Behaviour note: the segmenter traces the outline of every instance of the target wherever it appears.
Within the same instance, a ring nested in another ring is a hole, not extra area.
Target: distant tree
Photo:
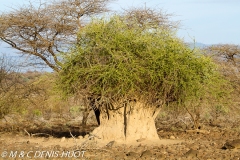
[[[240,71],[240,47],[239,45],[231,44],[216,44],[218,45],[214,45],[204,48],[205,53],[207,56],[211,56],[215,61],[216,62],[222,66],[219,68],[223,75],[231,81],[239,81]]]
[[[206,48],[205,49],[209,55],[211,55],[215,58],[217,58],[220,62],[221,60],[226,62],[231,63],[236,66],[239,65],[240,65],[240,47],[239,45],[231,44],[219,44],[217,45],[213,45]]]
[[[4,42],[8,44],[13,48],[19,51],[24,54],[28,55],[34,59],[40,60],[40,63],[44,62],[44,64],[52,68],[53,70],[58,72],[61,67],[61,60],[59,56],[60,52],[66,52],[69,47],[76,42],[76,34],[79,29],[85,25],[82,18],[97,14],[100,14],[108,11],[107,4],[112,0],[59,0],[57,1],[47,1],[43,2],[39,1],[38,6],[36,2],[29,3],[29,5],[20,7],[15,9],[8,13],[1,13],[0,18],[0,39]]]
[[[211,98],[211,101],[224,95],[220,89],[224,82],[217,71],[214,63],[208,58],[198,53],[198,51],[189,49],[181,40],[177,38],[172,30],[159,23],[155,23],[151,20],[140,21],[136,18],[129,19],[129,13],[122,16],[114,16],[108,19],[94,20],[78,32],[78,42],[69,54],[64,57],[64,63],[60,74],[59,85],[67,95],[72,94],[76,94],[81,95],[84,100],[89,100],[88,97],[95,98],[91,102],[100,109],[100,126],[92,132],[104,140],[135,140],[141,138],[154,139],[158,139],[154,121],[160,111],[162,106],[168,103],[183,106],[199,104],[199,102]]]
[[[22,88],[21,82],[20,82],[19,78],[20,76],[17,71],[16,66],[16,62],[10,58],[3,55],[1,56],[0,57],[0,118],[4,117],[6,115],[11,112],[20,108],[21,100],[19,97],[19,89]]]
[[[232,96],[231,94],[232,100],[230,101],[234,102],[238,102],[239,101],[240,87],[240,46],[235,44],[216,44],[218,45],[214,45],[204,48],[204,50],[207,56],[211,56],[219,66],[219,68],[218,68],[220,71],[225,77],[227,79],[231,82],[231,87],[232,85],[234,90]],[[234,110],[240,107],[234,105],[234,104],[232,105],[231,106],[231,110]]]

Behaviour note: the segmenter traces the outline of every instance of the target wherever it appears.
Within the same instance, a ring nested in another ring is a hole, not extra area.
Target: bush
[[[20,98],[21,97],[23,96],[21,95],[23,86],[20,80],[20,75],[17,71],[16,69],[17,63],[10,58],[5,56],[1,56],[0,59],[0,119],[11,112],[21,112],[24,108],[25,107],[21,104],[25,101]]]
[[[155,28],[147,25],[143,27],[136,22],[129,23],[124,17],[115,16],[107,20],[94,20],[80,31],[78,35],[78,43],[67,56],[64,56],[65,63],[60,74],[60,85],[66,95],[74,93],[79,93],[83,95],[101,95],[102,100],[106,99],[114,101],[119,101],[119,99],[140,99],[146,102],[154,104],[157,100],[161,99],[166,103],[182,104],[186,105],[190,102],[196,103],[205,99],[212,99],[209,97],[216,99],[225,95],[225,91],[220,89],[225,83],[217,70],[217,66],[213,63],[211,59],[200,54],[198,50],[192,50],[185,45],[184,42],[177,38],[173,32],[160,27]]]

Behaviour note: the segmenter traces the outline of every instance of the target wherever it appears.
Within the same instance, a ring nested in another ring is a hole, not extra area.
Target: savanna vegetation
[[[31,57],[27,63],[33,63],[50,67],[53,71],[52,73],[32,71],[22,72],[17,70],[17,64],[6,57],[1,56],[0,81],[0,116],[3,121],[8,121],[7,116],[18,115],[24,119],[49,119],[53,117],[68,120],[81,116],[77,123],[86,126],[92,106],[100,110],[100,126],[92,132],[103,139],[110,140],[114,139],[127,140],[143,138],[158,139],[158,134],[155,125],[157,121],[168,120],[169,124],[183,123],[187,129],[200,129],[203,122],[216,123],[219,118],[235,117],[239,112],[239,96],[240,91],[239,80],[239,63],[240,49],[238,45],[226,44],[209,46],[203,49],[197,48],[192,49],[182,40],[176,36],[178,23],[169,21],[170,15],[148,8],[141,8],[127,9],[122,13],[102,17],[102,13],[111,13],[108,8],[109,0],[60,0],[62,1],[39,2],[38,6],[32,3],[26,6],[20,7],[8,13],[0,13],[0,39],[24,55]],[[190,117],[190,123],[180,117]]]
[[[218,105],[219,99],[227,95],[222,88],[226,85],[220,74],[218,73],[216,65],[207,57],[201,55],[199,51],[190,49],[179,39],[174,34],[169,28],[165,28],[154,23],[140,23],[135,19],[130,19],[126,16],[115,16],[107,20],[94,20],[78,33],[78,42],[69,55],[63,58],[66,60],[60,73],[61,83],[63,89],[67,95],[73,93],[86,96],[85,99],[91,96],[96,97],[96,102],[101,111],[101,124],[95,133],[102,134],[102,138],[111,139],[115,137],[118,139],[158,138],[155,127],[154,121],[161,110],[162,105],[175,105],[183,108],[195,107],[199,107],[211,99],[212,105]]]

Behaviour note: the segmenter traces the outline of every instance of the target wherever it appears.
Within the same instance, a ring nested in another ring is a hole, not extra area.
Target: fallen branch
[[[50,137],[52,136],[52,135],[45,133],[36,133],[34,134],[30,134],[33,136],[42,135],[46,135]]]
[[[52,135],[45,133],[37,133],[33,134],[29,133],[25,128],[24,131],[29,135],[27,136],[31,137],[39,135],[46,135],[50,137],[52,136]]]

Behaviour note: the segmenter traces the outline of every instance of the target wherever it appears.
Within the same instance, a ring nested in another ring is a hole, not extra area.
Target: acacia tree
[[[160,11],[150,8],[145,7],[143,8],[139,7],[141,8],[132,8],[124,10],[124,14],[126,18],[126,22],[130,24],[133,22],[133,19],[140,27],[145,28],[145,26],[151,26],[152,28],[156,28],[160,27],[165,29],[166,30],[173,30],[178,28],[179,26],[179,22],[177,21],[172,21],[168,20],[174,15],[170,14],[164,13],[160,10]]]
[[[221,60],[232,64],[236,66],[239,66],[240,62],[240,47],[239,45],[231,44],[219,44],[217,45],[213,45],[206,48],[204,49],[208,52],[207,53],[211,55],[219,61],[221,61]]]
[[[114,16],[108,19],[95,20],[79,31],[78,36],[79,41],[69,54],[64,57],[64,64],[60,76],[60,86],[68,96],[70,93],[81,95],[86,102],[89,97],[93,97],[95,106],[99,108],[101,112],[100,117],[100,126],[92,132],[96,134],[104,140],[135,140],[141,138],[154,139],[158,139],[158,135],[155,126],[154,120],[160,111],[162,106],[168,103],[174,103],[180,105],[187,105],[192,102],[196,103],[210,97],[213,99],[222,95],[217,89],[223,84],[214,64],[209,58],[205,57],[194,50],[189,49],[181,40],[176,37],[172,30],[156,23],[148,23],[140,24],[137,18],[129,19],[128,15],[123,16]]]
[[[239,77],[240,65],[240,47],[239,45],[231,44],[217,44],[219,45],[214,45],[204,48],[205,53],[208,57],[209,56],[213,57],[214,60],[221,65],[221,67],[220,69],[224,76],[230,80],[230,81],[240,83],[238,82]]]
[[[38,4],[36,2],[32,3],[31,2],[27,5],[13,9],[10,13],[1,13],[0,18],[0,40],[8,44],[13,48],[19,51],[23,54],[27,55],[29,64],[31,63],[46,66],[46,65],[58,73],[61,69],[62,61],[59,55],[61,53],[65,53],[71,45],[72,46],[77,40],[77,31],[86,24],[82,21],[86,18],[91,16],[100,14],[108,11],[107,4],[113,0],[60,0],[42,1],[40,0]],[[86,123],[86,120],[88,113],[84,113],[84,117],[82,123]]]
[[[85,17],[93,15],[102,13],[107,11],[107,5],[111,0],[59,0],[57,1],[49,1],[41,2],[40,0],[38,5],[30,3],[26,6],[16,8],[12,11],[8,13],[1,13],[0,18],[0,39],[4,42],[8,44],[13,48],[19,51],[24,54],[26,54],[34,59],[38,59],[40,63],[44,62],[43,64],[47,65],[55,71],[59,71],[61,67],[61,60],[58,53],[66,52],[70,45],[76,42],[76,32],[85,24],[80,20]]]
[[[230,105],[230,109],[236,112],[237,113],[239,112],[235,110],[240,108],[235,104],[239,101],[240,87],[240,46],[235,44],[216,44],[218,45],[214,45],[204,48],[204,50],[207,56],[211,56],[221,67],[219,67],[220,72],[232,83],[228,85],[231,86],[232,86],[234,90],[232,91],[231,98],[231,102],[234,102]]]

